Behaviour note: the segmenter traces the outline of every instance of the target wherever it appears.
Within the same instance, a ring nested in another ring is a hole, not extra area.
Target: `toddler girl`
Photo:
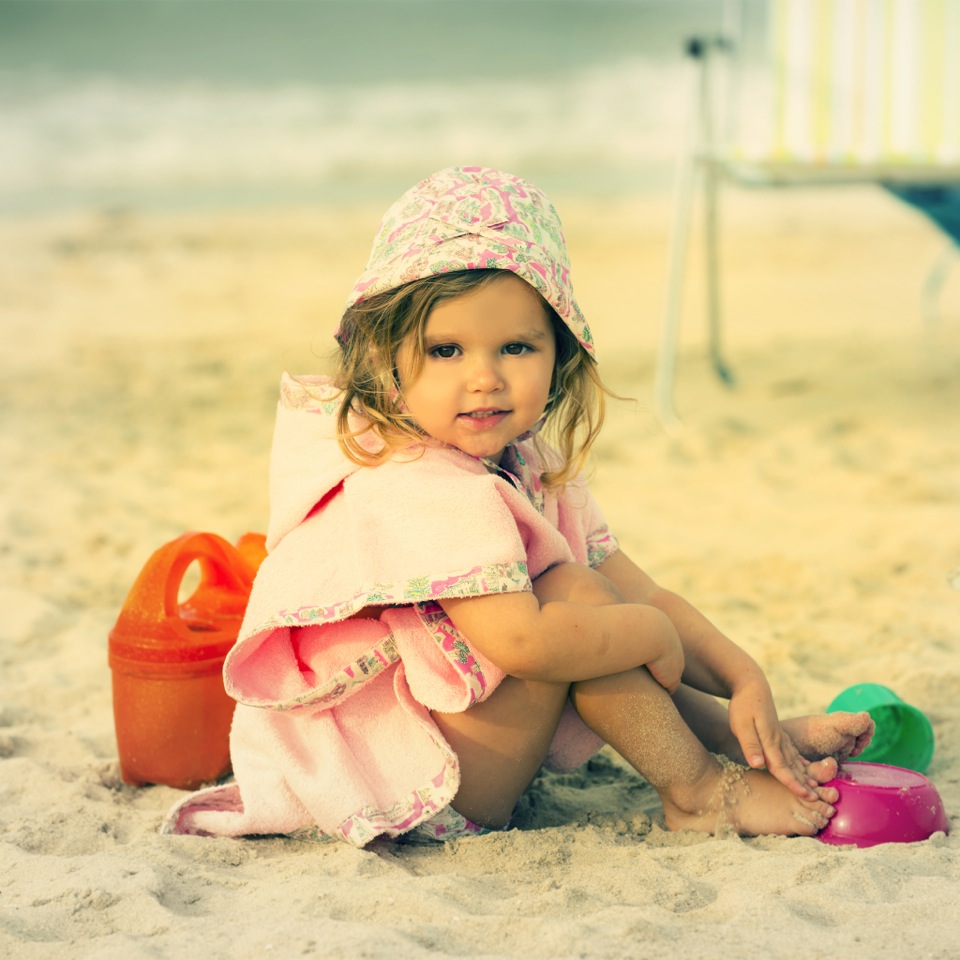
[[[495,170],[467,166],[441,171],[412,188],[386,214],[336,334],[340,350],[336,377],[283,378],[272,460],[269,553],[256,580],[241,634],[224,667],[227,690],[238,702],[230,740],[235,782],[191,794],[173,809],[165,829],[173,832],[233,835],[275,833],[364,844],[379,835],[444,839],[504,828],[518,799],[542,765],[571,770],[608,742],[657,789],[669,829],[813,835],[829,822],[837,792],[822,785],[836,774],[838,760],[862,751],[873,730],[868,714],[835,714],[779,723],[768,683],[757,665],[682,598],[658,586],[619,549],[579,471],[603,420],[604,389],[597,373],[592,336],[573,295],[560,221],[548,200],[531,183]]]

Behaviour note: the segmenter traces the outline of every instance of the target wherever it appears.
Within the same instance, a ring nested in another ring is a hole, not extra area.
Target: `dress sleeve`
[[[620,548],[618,542],[607,523],[600,508],[588,487],[585,479],[581,476],[566,486],[558,498],[557,511],[557,526],[567,541],[577,562],[596,568]]]

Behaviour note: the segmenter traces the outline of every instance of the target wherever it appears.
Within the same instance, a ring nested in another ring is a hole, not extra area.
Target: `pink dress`
[[[488,697],[505,676],[458,632],[437,601],[445,598],[531,590],[531,580],[557,562],[600,563],[618,548],[584,482],[570,483],[559,496],[543,490],[537,478],[542,469],[532,440],[508,448],[499,471],[451,447],[427,444],[376,467],[359,467],[343,457],[335,438],[336,394],[325,378],[283,379],[271,465],[271,516],[267,557],[256,579],[240,637],[223,667],[226,689],[238,702],[230,738],[235,781],[188,795],[170,811],[163,832],[229,836],[282,833],[312,839],[339,838],[361,847],[380,834],[397,837],[448,807],[459,785],[459,762],[430,716],[430,711],[459,712]],[[547,759],[557,769],[572,769],[593,754],[602,743],[568,708]],[[370,606],[385,608],[378,619],[353,617]]]

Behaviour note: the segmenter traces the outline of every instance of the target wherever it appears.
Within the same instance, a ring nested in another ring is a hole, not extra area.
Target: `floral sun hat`
[[[511,271],[531,285],[544,297],[590,355],[595,355],[593,338],[573,294],[568,257],[559,216],[548,198],[530,182],[499,170],[475,166],[448,168],[431,175],[406,192],[384,215],[374,240],[367,266],[352,290],[346,307],[407,283],[447,272],[476,269],[501,269]],[[341,325],[336,334],[338,341],[348,335]]]

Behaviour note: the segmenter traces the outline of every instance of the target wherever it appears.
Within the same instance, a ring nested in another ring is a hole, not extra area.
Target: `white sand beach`
[[[655,793],[608,753],[566,776],[545,775],[533,785],[510,832],[433,847],[319,845],[280,839],[223,840],[158,835],[159,824],[180,791],[120,783],[106,639],[133,580],[153,550],[187,530],[209,530],[231,539],[266,526],[267,463],[278,377],[319,367],[346,292],[363,265],[380,208],[169,212],[122,211],[9,219],[0,225],[2,529],[0,564],[0,954],[13,960],[296,957],[675,958],[960,958],[960,550],[960,264],[944,289],[937,321],[921,317],[921,285],[944,240],[916,215],[873,188],[728,194],[724,260],[727,343],[738,385],[730,391],[714,379],[704,358],[698,256],[691,264],[678,394],[685,430],[667,435],[652,414],[650,396],[670,215],[664,199],[586,204],[554,195],[569,237],[575,288],[596,335],[600,363],[610,387],[639,401],[614,404],[596,454],[594,490],[624,546],[654,577],[691,599],[765,666],[783,715],[822,710],[841,689],[864,680],[888,685],[930,717],[938,744],[928,775],[941,793],[953,830],[920,843],[834,848],[815,839],[717,838],[664,831]]]

